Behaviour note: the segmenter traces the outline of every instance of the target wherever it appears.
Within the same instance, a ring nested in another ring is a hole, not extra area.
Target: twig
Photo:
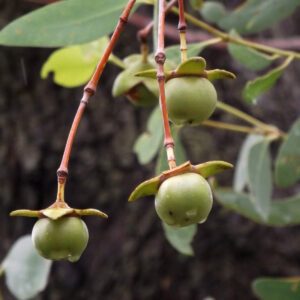
[[[164,65],[166,58],[164,48],[164,42],[165,20],[165,0],[159,0],[159,5],[158,28],[158,35],[157,48],[155,56],[155,60],[157,64],[157,79],[159,87],[159,92],[160,96],[159,98],[162,115],[163,119],[164,133],[164,144],[167,154],[168,163],[170,169],[176,168],[176,160],[174,150],[174,141],[171,132],[168,118],[168,114],[166,105],[165,90],[165,84]]]
[[[100,59],[95,71],[91,79],[85,87],[81,101],[73,121],[66,144],[61,163],[57,171],[58,183],[58,197],[62,198],[57,200],[64,200],[60,195],[64,195],[59,191],[63,190],[64,185],[66,181],[68,174],[68,165],[71,151],[75,136],[80,122],[85,109],[88,103],[90,98],[95,94],[98,83],[101,76],[111,53],[116,43],[125,24],[127,23],[129,15],[136,1],[137,0],[129,0],[120,17],[117,25],[112,35],[109,43]]]
[[[263,44],[275,48],[280,48],[294,50],[300,50],[300,38],[296,36],[292,37],[278,38],[257,38],[249,39],[249,41],[260,44]],[[213,35],[203,31],[195,30],[188,29],[190,30],[186,33],[187,41],[191,43],[194,42],[201,42],[211,38]],[[138,28],[143,28],[152,20],[148,16],[135,13],[130,19],[130,23]],[[171,24],[165,23],[165,37],[175,41],[179,41],[178,32],[177,28]],[[226,47],[226,42],[222,42],[217,44],[213,45],[214,48],[220,48],[222,49]]]
[[[253,125],[262,129],[268,129],[269,127],[269,125],[263,122],[240,110],[232,106],[219,101],[217,103],[217,108],[228,113],[237,117],[247,122],[248,123]]]
[[[300,53],[284,50],[279,49],[253,42],[242,38],[236,37],[235,37],[217,29],[210,25],[198,19],[187,13],[185,13],[185,16],[186,20],[195,25],[205,30],[211,34],[215,36],[220,37],[225,42],[231,42],[236,44],[245,46],[261,51],[268,53],[277,54],[283,56],[292,56],[296,58],[300,59]],[[178,15],[180,13],[178,9],[174,7],[173,6],[172,11]]]
[[[232,131],[244,133],[254,133],[261,134],[262,132],[261,130],[256,127],[243,126],[239,125],[226,123],[217,121],[209,120],[205,120],[207,121],[203,121],[200,125],[205,125],[203,126],[211,127],[219,129]]]

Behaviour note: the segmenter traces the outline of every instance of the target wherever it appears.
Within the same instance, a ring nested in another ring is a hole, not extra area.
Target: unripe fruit
[[[170,79],[166,84],[166,97],[169,119],[174,123],[178,125],[199,123],[209,118],[214,111],[217,103],[217,93],[212,83],[207,78],[190,76],[188,77],[179,77]]]
[[[157,84],[153,79],[138,77],[135,76],[136,73],[151,69],[152,69],[156,66],[148,62],[143,62],[140,57],[136,62],[129,61],[130,63],[126,70],[120,73],[117,77],[114,83],[112,92],[115,97],[119,96],[124,95],[134,104],[138,106],[152,106],[158,103],[158,88]]]
[[[186,173],[178,175],[169,178],[164,181],[159,188],[158,192],[155,199],[155,208],[158,215],[161,219],[163,221],[169,225],[181,227],[196,223],[200,223],[205,221],[212,207],[213,199],[211,190],[209,184],[203,177],[196,173]]]
[[[46,218],[39,219],[33,227],[32,236],[33,243],[40,255],[47,259],[58,260],[66,259],[72,262],[74,262],[78,260],[88,244],[89,234],[86,224],[78,217],[62,217],[56,220],[53,220]]]

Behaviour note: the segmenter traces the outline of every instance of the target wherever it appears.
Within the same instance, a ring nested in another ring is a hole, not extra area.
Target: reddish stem
[[[81,101],[73,121],[66,144],[61,163],[59,168],[57,171],[58,181],[61,185],[66,181],[68,174],[68,165],[71,151],[75,136],[80,122],[85,109],[88,103],[90,98],[95,94],[98,83],[101,76],[111,53],[116,43],[125,24],[127,23],[129,15],[136,1],[137,0],[129,0],[120,17],[117,25],[112,35],[109,43],[105,50],[103,55],[100,59],[95,71],[91,79],[85,87]]]
[[[178,30],[180,31],[184,31],[185,33],[187,26],[185,19],[185,15],[184,4],[183,0],[178,0],[179,12],[179,19]]]
[[[168,114],[166,105],[165,90],[165,82],[164,67],[164,63],[166,58],[164,50],[164,43],[165,21],[165,0],[159,0],[159,6],[158,29],[158,36],[157,49],[156,53],[155,58],[157,65],[157,81],[158,79],[160,98],[159,96],[161,110],[163,119],[164,133],[164,145],[166,149],[169,168],[171,169],[176,167],[176,161],[174,151],[174,141],[171,132],[168,118]]]

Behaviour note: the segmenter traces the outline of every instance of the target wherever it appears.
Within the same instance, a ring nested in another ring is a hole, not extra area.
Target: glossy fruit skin
[[[166,99],[169,118],[175,125],[192,124],[200,123],[209,118],[214,111],[217,103],[217,93],[212,83],[207,78],[189,76],[191,77],[179,77],[170,79],[166,84]]]
[[[40,255],[46,259],[55,260],[59,260],[66,259],[72,262],[74,262],[78,260],[88,244],[89,234],[86,224],[78,217],[62,217],[56,220],[53,220],[46,218],[39,219],[35,224],[32,231],[32,237],[33,243]]]
[[[205,221],[208,215],[211,210],[213,201],[211,189],[207,181],[203,177],[196,173],[185,173],[166,179],[160,186],[155,198],[155,208],[158,215],[162,221],[171,226],[182,227],[196,223],[200,223]]]

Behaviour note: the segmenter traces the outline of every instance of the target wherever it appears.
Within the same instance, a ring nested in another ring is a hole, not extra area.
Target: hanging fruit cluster
[[[187,58],[187,50],[185,36],[186,27],[184,17],[183,0],[178,0],[180,12],[179,25],[181,48],[181,63],[175,68],[165,63],[166,57],[164,51],[164,35],[165,1],[159,0],[158,40],[156,54],[154,59],[148,55],[148,48],[143,39],[140,54],[132,55],[124,59],[125,70],[118,75],[113,86],[113,96],[126,96],[133,104],[144,107],[159,104],[161,108],[164,130],[164,145],[166,150],[169,169],[159,175],[140,184],[129,197],[129,201],[133,201],[144,196],[155,195],[155,209],[160,219],[167,224],[172,226],[181,227],[196,223],[203,223],[207,218],[212,208],[213,198],[211,188],[206,178],[233,167],[229,163],[221,161],[214,161],[193,165],[189,161],[177,166],[174,150],[175,145],[171,132],[169,120],[175,125],[198,124],[208,119],[215,110],[218,97],[212,81],[223,78],[235,78],[234,74],[224,70],[206,70],[206,63],[204,58],[200,57]],[[92,215],[108,218],[106,214],[96,209],[78,209],[72,208],[64,201],[64,191],[68,173],[68,164],[71,150],[75,135],[82,116],[91,96],[93,96],[106,63],[135,2],[134,0],[129,0],[121,16],[118,24],[92,78],[86,86],[77,112],[74,119],[66,145],[62,161],[57,173],[58,181],[58,191],[56,201],[49,207],[40,211],[24,210],[18,210],[11,213],[12,216],[36,217],[39,219],[33,227],[32,238],[34,244],[40,255],[48,259],[55,260],[67,259],[72,262],[77,261],[80,257],[87,245],[89,236],[88,230],[81,217]]]

